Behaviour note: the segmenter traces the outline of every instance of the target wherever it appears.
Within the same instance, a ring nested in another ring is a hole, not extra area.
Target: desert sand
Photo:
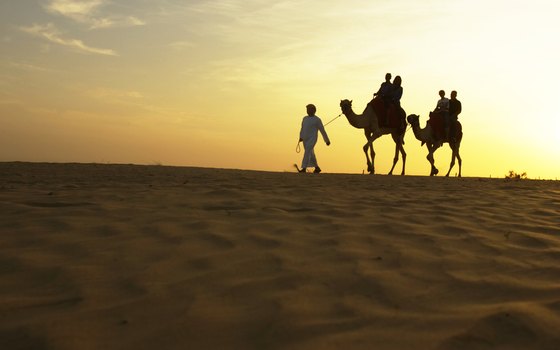
[[[0,163],[0,349],[513,349],[560,349],[560,182],[551,181],[346,174],[310,174],[157,166],[78,164]]]

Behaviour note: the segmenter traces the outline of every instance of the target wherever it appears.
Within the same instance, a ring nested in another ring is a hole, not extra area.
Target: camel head
[[[419,125],[419,115],[412,114],[407,117],[407,122],[413,126]]]
[[[345,113],[351,110],[352,110],[352,100],[344,99],[345,100],[341,100],[340,105],[342,112]]]

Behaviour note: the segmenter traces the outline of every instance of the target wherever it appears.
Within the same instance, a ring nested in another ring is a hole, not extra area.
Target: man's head
[[[389,82],[390,81],[392,77],[391,73],[386,73],[385,78],[385,80]]]
[[[442,99],[445,95],[445,91],[444,90],[440,90],[439,93],[439,95]]]
[[[312,104],[308,104],[306,107],[307,111],[307,114],[311,116],[316,114],[316,109],[315,105]]]

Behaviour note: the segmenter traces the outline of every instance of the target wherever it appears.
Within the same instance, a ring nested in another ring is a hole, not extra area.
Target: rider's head
[[[394,85],[400,86],[402,82],[402,80],[400,76],[396,76],[393,82]]]
[[[445,95],[445,91],[444,90],[440,90],[439,93],[439,95],[442,99]]]
[[[452,99],[455,99],[457,95],[457,92],[456,91],[452,91],[450,96],[451,96]]]
[[[390,81],[390,80],[392,77],[391,73],[386,73],[385,78],[386,81]]]

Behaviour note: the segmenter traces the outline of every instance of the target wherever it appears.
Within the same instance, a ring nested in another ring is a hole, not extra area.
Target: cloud
[[[377,2],[354,6],[336,0],[312,1],[280,0],[272,2],[265,0],[222,0],[218,1],[191,1],[174,11],[189,19],[189,26],[184,29],[197,46],[197,52],[207,53],[227,51],[227,55],[212,55],[205,63],[212,71],[205,77],[233,83],[289,85],[302,84],[302,80],[323,81],[334,75],[339,74],[349,80],[363,79],[364,72],[371,72],[381,65],[400,65],[409,60],[407,48],[414,46],[415,41],[426,38],[433,41],[432,29],[441,27],[448,17],[451,5],[442,4],[428,9],[409,0],[392,2]],[[427,0],[431,3],[437,0]]]
[[[136,91],[131,91],[114,89],[106,88],[93,88],[95,89],[90,89],[86,91],[86,95],[93,98],[98,98],[98,99],[118,101],[134,99],[143,99],[144,97],[142,94]]]
[[[95,10],[101,6],[105,2],[102,0],[90,0],[86,1],[64,0],[50,0],[48,4],[45,7],[49,12],[56,13],[75,19],[79,21],[85,18],[92,16]]]
[[[33,72],[48,72],[52,70],[43,67],[30,64],[21,62],[12,62],[11,61],[10,66],[18,69]]]
[[[89,19],[90,29],[98,29],[116,27],[123,27],[142,26],[147,23],[136,17],[132,16],[127,17],[119,17],[111,18],[107,17],[101,18],[93,18]]]
[[[190,49],[196,46],[193,42],[187,41],[177,41],[169,44],[170,47],[176,50],[181,50]]]
[[[59,32],[52,23],[45,25],[38,25],[36,24],[30,27],[22,27],[21,30],[27,33],[47,40],[50,42],[75,49],[79,51],[88,53],[111,56],[119,56],[116,52],[110,49],[106,49],[90,47],[85,44],[80,40],[76,39],[69,39],[63,38]]]
[[[89,25],[91,29],[98,29],[116,27],[122,27],[141,26],[146,24],[144,21],[134,16],[118,15],[104,16],[101,12],[101,8],[109,4],[108,0],[48,0],[48,3],[44,6],[47,11],[51,13],[61,15],[71,19],[77,22]]]

